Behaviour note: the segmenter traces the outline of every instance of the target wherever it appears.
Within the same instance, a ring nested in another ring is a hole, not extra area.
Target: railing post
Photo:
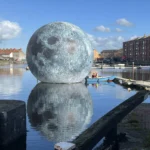
[[[112,145],[111,150],[119,150],[119,145],[117,137],[117,123],[107,134],[105,137],[104,144],[104,146]]]
[[[117,139],[117,125],[115,125],[115,127],[110,130],[105,137],[105,142],[106,144],[110,144]]]

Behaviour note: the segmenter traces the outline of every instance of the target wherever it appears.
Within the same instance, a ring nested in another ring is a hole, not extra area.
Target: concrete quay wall
[[[128,87],[140,89],[146,90],[150,91],[150,81],[144,81],[136,80],[128,79],[124,78],[116,77],[113,81],[118,84]]]
[[[0,147],[5,146],[11,143],[16,141],[17,140],[22,136],[26,134],[26,109],[25,102],[17,100],[0,100]]]

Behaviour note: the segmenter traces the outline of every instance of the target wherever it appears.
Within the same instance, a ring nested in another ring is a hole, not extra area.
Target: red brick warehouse
[[[139,37],[129,41],[123,42],[123,54],[127,62],[128,61],[129,63],[134,62],[135,64],[144,65],[150,65],[150,36],[148,36],[144,35],[143,37]]]

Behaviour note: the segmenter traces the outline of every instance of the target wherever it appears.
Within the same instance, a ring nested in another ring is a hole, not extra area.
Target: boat
[[[108,76],[104,77],[99,77],[95,78],[87,77],[85,78],[85,82],[90,83],[104,82],[106,82],[113,81],[115,78],[115,76]]]

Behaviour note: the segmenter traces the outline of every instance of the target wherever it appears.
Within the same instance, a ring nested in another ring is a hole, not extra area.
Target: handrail
[[[112,135],[108,133],[112,133],[113,129],[115,132],[117,128],[117,124],[130,112],[137,106],[141,103],[146,99],[147,99],[149,92],[145,90],[137,93],[133,96],[129,98],[119,105],[110,111],[98,120],[82,133],[75,139],[70,143],[76,144],[75,145],[75,149],[80,150],[91,150],[103,137],[107,136],[107,137]]]

